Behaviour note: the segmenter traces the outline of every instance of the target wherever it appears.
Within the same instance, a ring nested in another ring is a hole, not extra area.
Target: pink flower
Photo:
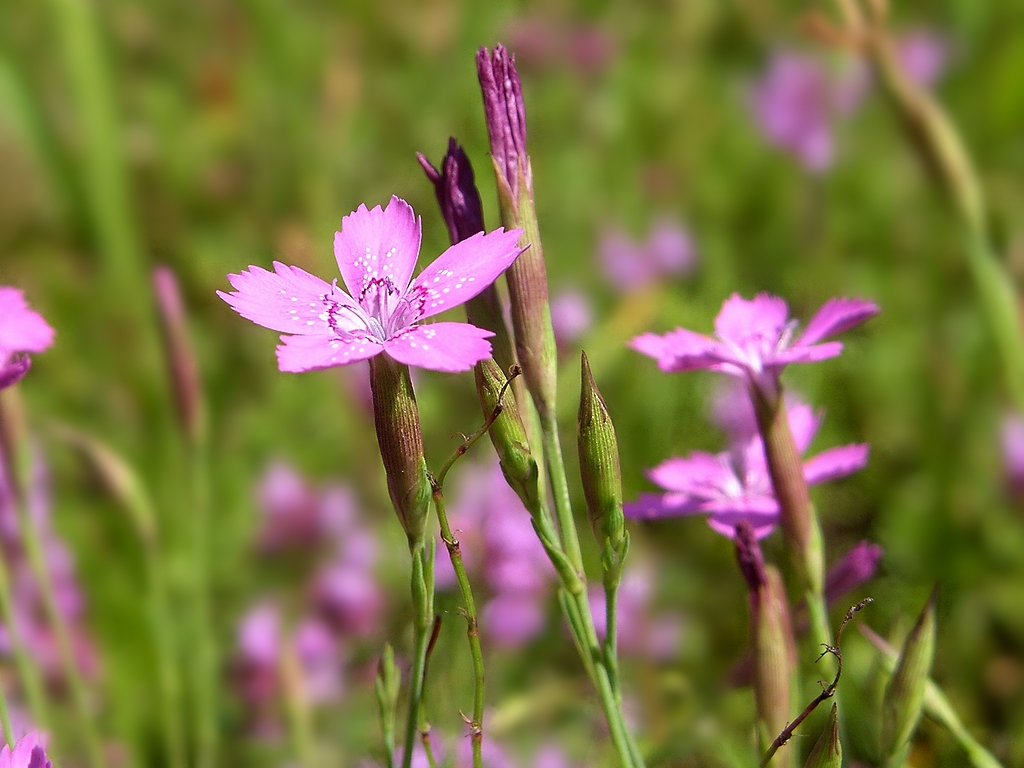
[[[336,260],[349,293],[298,268],[274,262],[274,273],[255,266],[227,278],[236,292],[218,294],[242,316],[260,325],[285,333],[277,352],[280,370],[290,372],[317,370],[368,359],[383,352],[403,364],[442,371],[463,371],[490,354],[489,332],[461,322],[422,324],[423,320],[463,303],[492,283],[521,253],[516,244],[522,231],[479,233],[451,247],[412,280],[421,240],[420,222],[406,202],[394,196],[385,209],[360,207],[344,219],[334,243]]]
[[[910,79],[923,88],[932,87],[945,70],[949,56],[949,48],[945,39],[933,31],[922,29],[908,31],[897,41],[896,54],[901,67]]]
[[[32,353],[41,352],[52,345],[55,332],[39,314],[29,308],[21,291],[10,287],[0,286],[0,389],[10,386],[22,378],[30,367],[30,359],[23,353]]]
[[[750,301],[735,294],[725,301],[716,319],[714,338],[681,328],[661,336],[649,333],[634,338],[630,344],[635,350],[653,357],[663,371],[670,372],[707,369],[747,378],[756,384],[771,385],[787,364],[815,362],[837,356],[842,350],[842,343],[834,341],[821,343],[825,338],[859,325],[879,312],[878,306],[870,301],[841,298],[831,299],[822,307],[799,336],[794,336],[796,321],[790,320],[786,301],[763,292]]]
[[[52,768],[52,763],[45,754],[45,738],[39,732],[31,732],[20,739],[12,750],[10,746],[4,745],[0,752],[0,768]]]
[[[671,458],[648,472],[650,479],[665,490],[665,494],[642,494],[637,501],[625,505],[625,515],[635,519],[650,519],[693,514],[708,514],[710,527],[724,535],[734,538],[736,526],[743,520],[749,521],[758,539],[767,536],[778,522],[779,506],[774,494],[765,458],[763,443],[758,435],[752,434],[735,445],[732,450],[718,454],[695,452],[686,457]],[[867,463],[868,447],[864,444],[853,444],[827,450],[804,462],[804,475],[809,485],[843,477],[861,469]],[[796,402],[788,402],[787,409],[791,428],[798,451],[805,453],[819,426],[820,419],[809,406]]]
[[[754,116],[769,142],[791,153],[810,171],[822,172],[831,165],[834,152],[830,122],[837,109],[837,91],[825,68],[816,59],[792,53],[779,53],[773,57],[765,74],[756,84],[751,95],[751,104]]]
[[[676,221],[666,218],[655,222],[645,242],[636,242],[617,229],[607,232],[601,240],[598,251],[599,260],[608,281],[619,290],[630,291],[641,289],[663,277],[684,276],[692,272],[696,266],[697,260],[694,246],[686,229]]]
[[[552,298],[550,302],[551,319],[556,340],[560,347],[572,344],[579,340],[590,328],[593,324],[593,310],[587,296],[579,290],[569,290],[560,293]]]

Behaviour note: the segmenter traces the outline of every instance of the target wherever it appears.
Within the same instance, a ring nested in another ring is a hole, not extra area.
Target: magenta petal
[[[826,450],[804,462],[804,473],[808,484],[816,484],[844,477],[863,468],[867,463],[869,452],[868,444],[851,444]]]
[[[17,383],[29,370],[31,363],[30,359],[27,355],[15,354],[5,361],[0,356],[0,390]]]
[[[384,348],[392,358],[407,365],[447,372],[456,372],[468,370],[477,362],[491,355],[491,344],[485,340],[494,334],[466,323],[442,322],[415,327],[385,342]]]
[[[336,232],[334,244],[335,257],[346,285],[353,297],[359,300],[367,284],[375,278],[389,278],[395,288],[403,293],[408,286],[419,254],[421,238],[420,223],[409,204],[393,195],[385,210],[378,206],[369,211],[363,204],[354,212],[343,218],[341,231]]]
[[[228,275],[228,280],[235,289],[233,293],[217,292],[217,294],[243,317],[263,326],[280,332],[298,334],[333,334],[326,318],[329,305],[322,297],[333,294],[334,300],[347,305],[351,304],[351,298],[333,290],[331,285],[299,268],[274,262],[275,271],[271,272],[258,266],[251,266],[241,273]]]
[[[0,285],[0,363],[5,353],[22,352],[41,352],[53,343],[55,332],[40,315],[29,307],[21,290]]]
[[[804,347],[815,344],[822,339],[840,333],[864,322],[879,313],[880,309],[874,302],[856,299],[840,298],[832,298],[812,318],[795,346]]]
[[[328,336],[281,336],[282,343],[277,348],[277,357],[280,370],[284,372],[301,372],[317,370],[343,365],[367,359],[381,352],[385,348],[379,341],[370,337],[359,338],[347,341]]]
[[[799,453],[803,454],[809,447],[820,425],[820,414],[815,413],[814,409],[800,401],[787,399],[786,406],[788,419],[795,444]]]
[[[737,518],[735,523],[728,522],[725,518],[709,517],[708,522],[709,526],[714,530],[719,533],[730,538],[735,538],[736,533],[736,529],[742,518]],[[748,520],[751,524],[755,537],[761,539],[769,535],[774,529],[777,523],[776,519],[769,522]]]
[[[646,472],[650,479],[667,490],[688,493],[707,493],[709,489],[722,488],[729,484],[737,482],[733,470],[718,456],[702,452],[695,452],[686,457],[673,457]]]
[[[838,356],[842,352],[843,344],[837,341],[833,341],[807,346],[797,345],[773,355],[771,362],[772,366],[779,367],[791,364],[816,362]]]
[[[522,230],[505,231],[499,229],[489,233],[478,233],[450,247],[420,273],[410,288],[410,294],[421,287],[424,292],[424,302],[421,317],[428,317],[459,305],[478,294],[497,279],[515,260],[522,251],[517,245]]]
[[[665,494],[642,493],[635,502],[628,502],[623,505],[624,515],[631,519],[649,520],[701,513],[701,499],[695,499],[690,494],[669,492]]]
[[[539,598],[532,594],[525,594],[514,592],[504,592],[497,595],[483,607],[481,625],[487,634],[488,639],[497,646],[506,648],[521,646],[543,631],[545,618],[544,606]]]
[[[709,337],[681,327],[662,336],[650,333],[643,334],[635,338],[628,344],[634,349],[655,359],[662,370],[669,372],[717,367],[721,362],[719,351],[720,343]]]
[[[762,292],[749,301],[735,293],[725,301],[715,321],[716,335],[723,341],[736,343],[742,347],[752,337],[778,340],[785,329],[789,316],[789,311],[786,303],[783,299]]]

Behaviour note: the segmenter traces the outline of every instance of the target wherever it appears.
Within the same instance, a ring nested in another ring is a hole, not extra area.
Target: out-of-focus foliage
[[[832,3],[685,2],[461,3],[451,0],[375,2],[7,0],[0,9],[0,284],[18,286],[57,331],[55,347],[36,357],[21,390],[53,471],[54,524],[74,552],[102,665],[103,730],[142,765],[157,751],[155,700],[146,693],[151,661],[137,603],[143,565],[130,523],[50,435],[58,420],[91,433],[129,457],[150,486],[166,536],[183,538],[188,508],[183,454],[159,349],[149,275],[154,265],[169,264],[181,280],[208,400],[212,463],[214,612],[222,658],[234,654],[237,622],[261,594],[300,590],[295,568],[266,569],[259,553],[256,484],[268,462],[282,458],[319,482],[337,478],[355,486],[366,517],[382,538],[379,577],[388,590],[387,623],[348,662],[354,672],[341,702],[323,709],[318,727],[348,761],[377,750],[372,684],[374,661],[386,635],[401,653],[407,641],[407,558],[402,534],[389,506],[369,413],[359,394],[365,372],[350,369],[289,376],[276,371],[273,334],[241,320],[214,294],[229,272],[278,259],[330,279],[336,274],[331,245],[342,214],[401,195],[424,217],[424,264],[447,246],[446,231],[414,152],[439,160],[454,134],[475,164],[490,228],[498,221],[473,54],[479,46],[503,42],[517,54],[526,100],[537,205],[553,291],[581,290],[589,297],[596,324],[580,338],[615,423],[627,500],[650,488],[642,472],[671,455],[723,446],[709,416],[716,380],[711,374],[665,375],[624,345],[634,333],[683,326],[707,331],[727,294],[778,293],[805,319],[830,296],[864,296],[881,305],[882,315],[848,337],[842,357],[785,373],[788,386],[828,413],[817,447],[867,441],[873,453],[865,472],[814,492],[832,562],[864,537],[885,547],[880,575],[865,591],[877,599],[860,617],[882,632],[904,633],[934,583],[941,584],[934,675],[971,729],[1008,765],[1024,765],[1024,509],[1004,484],[998,434],[1007,406],[993,345],[971,285],[954,222],[874,89],[855,112],[835,118],[835,162],[815,175],[768,143],[752,117],[750,91],[775,51],[795,48],[839,70],[856,62],[801,35],[800,18],[811,9],[833,14]],[[729,543],[696,518],[635,527],[630,557],[653,562],[657,608],[684,616],[677,652],[666,662],[623,661],[641,735],[661,765],[733,765],[752,756],[750,690],[730,688],[731,673],[748,640],[745,589]],[[1024,283],[1024,7],[1014,1],[899,2],[893,24],[934,29],[949,42],[948,71],[934,85],[978,163],[1003,252]],[[523,652],[485,648],[493,737],[529,749],[553,738],[584,760],[593,737],[579,707],[585,682],[552,605],[549,628]],[[683,221],[699,264],[693,271],[626,294],[601,277],[598,256],[602,236],[620,229],[639,242],[664,219]],[[423,374],[416,380],[428,460],[436,468],[480,419],[471,377]],[[471,678],[456,597],[443,595],[445,621],[428,682],[429,717],[439,731],[459,732],[458,708],[468,709]],[[870,646],[849,632],[843,693],[851,723],[872,723],[877,700]],[[251,740],[225,679],[222,718],[232,764],[275,765],[288,746]],[[915,765],[960,766],[963,758],[946,732],[926,722],[915,745]],[[579,355],[566,350],[560,392],[565,445],[573,445]],[[872,752],[854,727],[843,750],[854,759]]]

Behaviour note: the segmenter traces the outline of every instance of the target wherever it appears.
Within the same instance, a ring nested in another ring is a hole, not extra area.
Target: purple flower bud
[[[862,541],[856,545],[834,565],[827,574],[824,589],[826,602],[830,604],[835,602],[843,596],[873,578],[883,553],[882,546],[866,541]]]
[[[433,183],[436,196],[453,244],[460,242],[479,232],[484,231],[483,209],[470,162],[464,151],[454,138],[450,138],[447,152],[441,166],[441,172],[434,168],[423,154],[417,152],[417,157],[429,180]]]

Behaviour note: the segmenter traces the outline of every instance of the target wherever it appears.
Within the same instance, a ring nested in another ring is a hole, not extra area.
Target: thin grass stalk
[[[279,666],[283,684],[285,708],[289,726],[289,732],[295,754],[302,768],[317,768],[318,764],[309,700],[306,691],[306,684],[295,646],[293,637],[289,637],[284,640]]]

